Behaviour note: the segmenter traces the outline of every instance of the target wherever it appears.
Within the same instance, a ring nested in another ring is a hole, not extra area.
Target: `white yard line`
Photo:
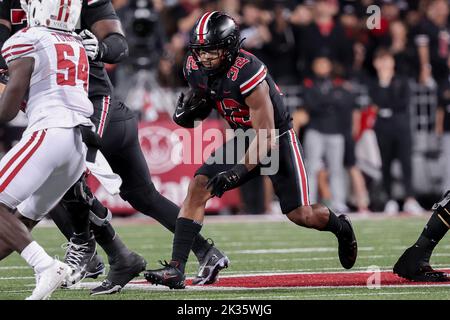
[[[450,284],[443,284],[439,285],[433,284],[422,285],[412,284],[406,284],[404,285],[381,285],[381,289],[369,289],[365,286],[310,286],[288,287],[259,287],[255,288],[247,287],[231,287],[209,286],[186,286],[186,291],[257,291],[280,290],[303,290],[326,289],[352,289],[365,288],[368,290],[373,290],[371,295],[384,294],[397,294],[395,293],[384,293],[379,290],[395,288],[419,288],[442,287],[450,287]],[[160,291],[177,292],[187,292],[184,290],[175,291],[163,286],[159,286],[148,284],[138,284],[130,283],[125,286],[124,290]],[[91,289],[99,286],[102,282],[83,282],[69,288],[73,290],[86,289]],[[335,296],[340,295],[339,293],[329,294],[324,296]],[[347,294],[340,294],[345,295],[353,296],[352,292]]]
[[[0,277],[0,280],[24,280],[33,279],[34,281],[35,277],[33,276],[26,276],[22,277]]]
[[[30,269],[31,271],[31,267],[27,266],[2,266],[0,267],[0,271],[3,270],[15,270]]]
[[[227,251],[227,254],[255,254],[278,253],[302,253],[325,252],[335,252],[337,247],[310,247],[308,248],[292,248],[270,249],[265,249],[245,250]],[[361,247],[357,249],[360,251],[373,251],[375,247]]]
[[[288,222],[288,220],[283,214],[268,214],[264,215],[220,215],[216,216],[208,215],[205,218],[205,224],[220,223],[247,223],[256,222],[260,223],[265,222]],[[366,214],[350,213],[346,213],[353,221],[374,220],[381,220],[390,219],[394,220],[401,219],[409,219],[416,216],[405,214],[400,214],[394,217],[381,213]],[[158,224],[155,220],[146,216],[137,215],[124,218],[113,218],[112,222],[114,226],[129,225]],[[56,227],[52,220],[45,219],[36,226],[37,228],[48,227]],[[427,218],[432,214],[428,211],[418,217]]]

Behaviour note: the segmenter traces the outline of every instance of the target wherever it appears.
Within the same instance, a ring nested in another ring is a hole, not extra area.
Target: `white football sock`
[[[48,255],[42,247],[35,241],[33,241],[26,247],[25,247],[21,253],[21,255],[30,266],[33,267],[36,273],[40,273],[41,272],[50,266],[54,263],[54,259]]]

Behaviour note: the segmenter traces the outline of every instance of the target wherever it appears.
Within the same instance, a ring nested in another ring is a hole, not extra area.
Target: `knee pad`
[[[450,228],[450,190],[448,190],[440,201],[434,204],[432,208],[433,211],[436,212],[443,222]]]
[[[85,179],[84,173],[81,178],[69,189],[63,197],[62,202],[66,205],[76,204],[80,204],[88,207],[92,206],[94,200],[94,196],[92,192],[88,186]]]

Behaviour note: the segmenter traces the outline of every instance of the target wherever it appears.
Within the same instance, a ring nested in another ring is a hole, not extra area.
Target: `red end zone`
[[[217,283],[206,287],[227,287],[250,288],[292,287],[335,287],[358,286],[364,287],[375,284],[375,280],[378,279],[381,286],[387,286],[430,285],[430,282],[412,282],[399,277],[391,272],[386,271],[382,271],[378,273],[367,272],[306,273],[292,274],[247,275],[237,276],[222,276]],[[431,282],[435,285],[450,285],[450,282]],[[146,281],[135,281],[131,284],[146,284]],[[185,285],[191,286],[192,280],[188,279]],[[445,272],[450,272],[450,270],[442,270]]]

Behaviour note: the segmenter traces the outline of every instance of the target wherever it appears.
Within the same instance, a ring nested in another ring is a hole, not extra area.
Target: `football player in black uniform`
[[[434,249],[450,228],[450,190],[448,190],[439,202],[435,203],[432,208],[433,213],[415,244],[405,250],[394,266],[393,271],[399,276],[412,281],[427,282],[446,282],[450,281],[450,275],[441,271],[434,270],[430,264],[430,259]]]
[[[199,168],[189,186],[188,194],[182,206],[176,227],[171,262],[163,264],[163,268],[155,270],[148,270],[143,274],[149,282],[179,289],[185,287],[185,278],[184,269],[193,240],[202,228],[206,201],[214,196],[221,197],[223,193],[240,185],[260,174],[263,169],[263,161],[251,162],[252,150],[266,150],[273,145],[273,140],[277,140],[272,152],[279,152],[279,169],[276,173],[269,175],[280,202],[282,211],[293,222],[298,225],[323,231],[329,231],[335,234],[339,243],[339,259],[345,269],[352,268],[356,260],[357,252],[357,242],[349,218],[344,215],[337,216],[329,209],[321,204],[309,204],[307,177],[303,161],[301,146],[292,127],[290,116],[282,101],[282,96],[263,63],[249,52],[240,49],[241,42],[238,27],[233,19],[228,15],[215,11],[205,13],[197,22],[192,31],[189,47],[191,51],[187,56],[184,68],[184,73],[192,92],[186,102],[181,95],[173,118],[175,122],[186,127],[192,127],[196,118],[204,119],[212,105],[230,125],[237,133],[253,129],[256,136],[251,143],[246,143],[247,151],[240,157],[235,157],[234,163],[221,163],[221,157],[228,160],[227,154],[231,151],[235,156],[238,148],[238,134],[213,153],[210,158]],[[278,129],[278,136],[269,135],[260,139],[257,135],[263,131],[273,134],[273,129]],[[264,159],[264,152],[258,152],[258,160]]]
[[[120,189],[120,196],[126,200],[137,210],[154,218],[174,233],[179,208],[156,190],[151,180],[147,165],[141,150],[138,137],[138,123],[132,112],[123,104],[112,96],[113,89],[103,63],[119,63],[128,53],[128,46],[124,36],[120,22],[109,0],[84,0],[81,16],[81,34],[90,62],[89,96],[94,106],[94,114],[91,118],[95,125],[101,141],[100,149],[115,172],[121,176],[123,182]],[[69,241],[65,259],[73,268],[79,271],[79,279],[86,276],[95,277],[103,271],[104,266],[96,252],[95,240],[99,243],[108,255],[110,270],[104,282],[98,287],[92,290],[92,294],[114,293],[119,291],[133,278],[145,269],[146,262],[142,257],[128,249],[117,235],[109,222],[111,213],[93,196],[83,178],[67,193],[63,200],[50,214],[53,219]],[[229,260],[212,244],[198,234],[192,249],[199,261],[200,267],[197,283],[205,281],[214,282],[221,267],[216,265],[214,259]],[[19,0],[2,0],[0,4],[0,46],[12,34],[26,26],[26,17]],[[23,222],[31,229],[37,222],[21,217]],[[0,249],[1,257],[9,253]],[[90,227],[96,239],[91,236]]]

